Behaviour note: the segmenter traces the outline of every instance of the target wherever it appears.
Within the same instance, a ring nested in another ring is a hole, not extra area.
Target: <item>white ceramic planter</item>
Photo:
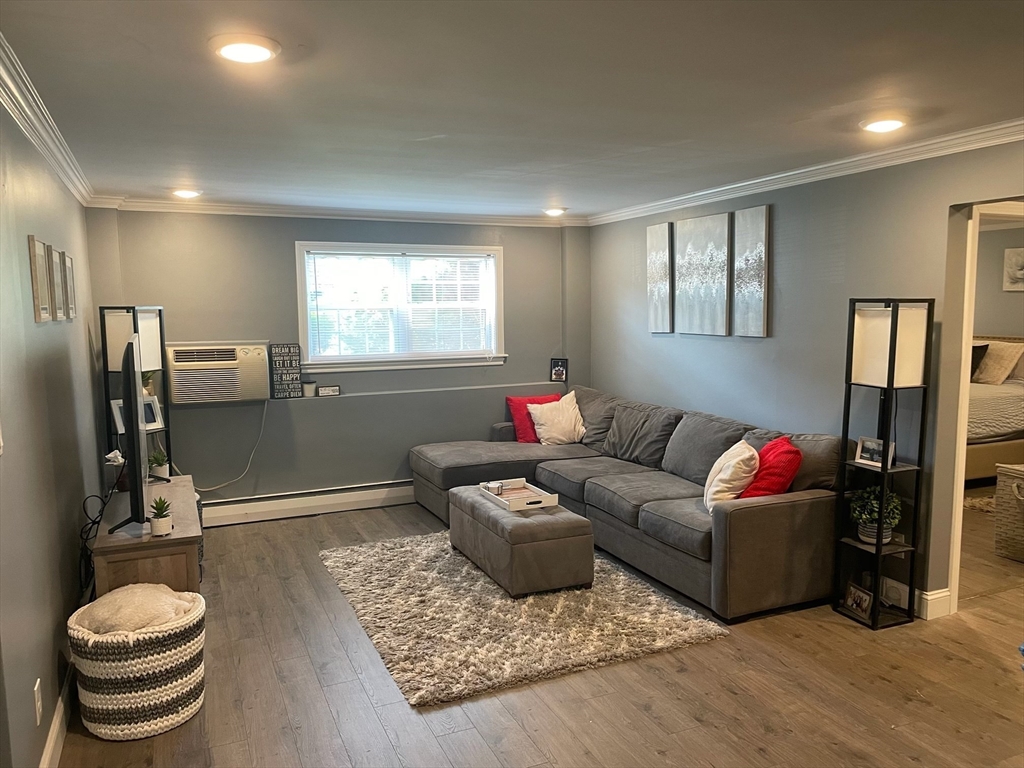
[[[303,397],[316,397],[316,382],[302,382]]]
[[[150,468],[150,474],[157,477],[166,478],[170,478],[170,468],[169,463],[161,466],[154,466]]]
[[[172,531],[172,515],[168,515],[167,517],[161,518],[150,517],[151,529],[151,534],[154,536],[164,536],[169,535]]]
[[[877,541],[877,524],[858,523],[858,536],[863,542],[874,545]],[[884,545],[890,542],[892,537],[892,527],[889,525],[883,525],[883,537],[882,541]]]

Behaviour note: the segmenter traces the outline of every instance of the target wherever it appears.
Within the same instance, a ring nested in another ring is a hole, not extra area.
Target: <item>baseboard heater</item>
[[[210,527],[314,515],[327,513],[410,504],[414,502],[412,480],[400,480],[324,489],[265,495],[244,498],[203,500],[204,527]]]

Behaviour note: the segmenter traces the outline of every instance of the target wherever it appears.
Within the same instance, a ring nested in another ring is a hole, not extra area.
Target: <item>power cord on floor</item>
[[[208,492],[218,490],[239,481],[245,477],[250,470],[253,459],[262,439],[264,433],[267,410],[269,404],[269,400],[264,402],[264,406],[259,434],[255,444],[251,452],[245,468],[242,474],[235,478],[215,486],[206,488],[195,486],[196,491]],[[172,464],[174,471],[179,475],[184,474],[177,466]]]

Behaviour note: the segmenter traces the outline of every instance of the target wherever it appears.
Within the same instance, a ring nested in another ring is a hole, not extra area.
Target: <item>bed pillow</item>
[[[989,348],[989,344],[976,344],[972,346],[971,371],[970,375],[973,380],[983,359]]]
[[[1017,343],[990,341],[988,345],[988,349],[981,362],[976,373],[971,377],[974,383],[1001,385],[1015,368],[1024,351],[1024,343]]]
[[[704,502],[709,511],[713,511],[715,502],[735,499],[751,485],[759,466],[759,457],[757,451],[749,444],[741,440],[721,455],[712,467],[705,485]]]
[[[559,400],[545,404],[526,404],[540,442],[545,445],[561,445],[578,443],[582,440],[586,430],[576,401],[575,392],[570,392]]]
[[[555,393],[547,395],[518,397],[507,396],[506,401],[514,427],[517,442],[524,443],[536,443],[540,442],[535,429],[534,424],[527,408],[528,404],[541,404],[554,402],[561,398],[561,394]]]

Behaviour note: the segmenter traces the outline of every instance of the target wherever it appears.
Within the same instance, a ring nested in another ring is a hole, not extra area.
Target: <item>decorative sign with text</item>
[[[301,356],[300,345],[296,343],[272,344],[270,346],[271,380],[271,399],[286,399],[299,398],[303,397],[301,381]]]

